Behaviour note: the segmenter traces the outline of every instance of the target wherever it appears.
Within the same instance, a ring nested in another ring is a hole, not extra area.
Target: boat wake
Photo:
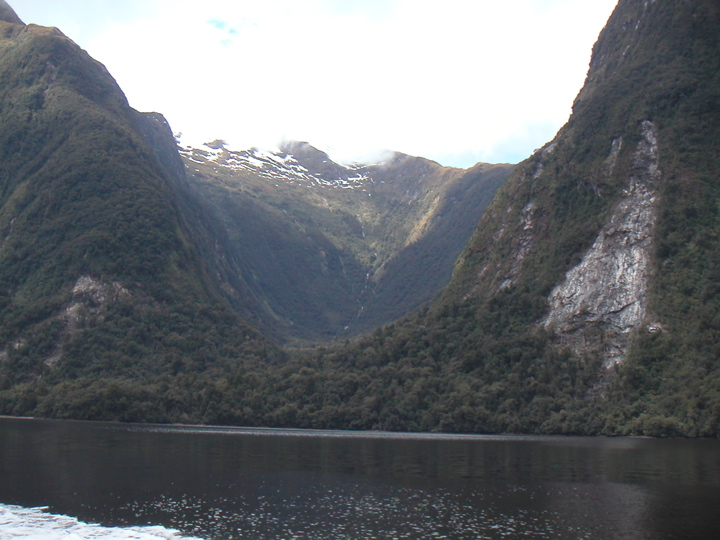
[[[126,527],[105,527],[94,524],[83,523],[72,517],[49,513],[47,507],[31,508],[0,504],[0,540],[20,539],[31,540],[86,540],[90,539],[117,540],[201,540],[182,535],[177,531],[160,526]]]

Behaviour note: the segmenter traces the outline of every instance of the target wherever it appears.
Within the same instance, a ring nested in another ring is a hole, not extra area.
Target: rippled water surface
[[[494,437],[208,428],[0,419],[0,538],[175,538],[185,535],[206,539],[479,539],[483,538],[620,539],[720,538],[720,441],[537,437]]]

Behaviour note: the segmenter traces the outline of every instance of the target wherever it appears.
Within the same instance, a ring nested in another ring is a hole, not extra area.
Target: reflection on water
[[[0,419],[0,503],[34,506],[47,505],[50,511],[109,526],[161,525],[208,539],[355,539],[600,538],[720,538],[720,523],[715,509],[720,491],[720,441],[707,441],[544,437],[478,437],[371,434],[363,433],[171,427]]]

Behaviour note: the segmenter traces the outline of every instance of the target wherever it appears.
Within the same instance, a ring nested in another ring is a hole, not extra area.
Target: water
[[[0,539],[19,538],[54,540],[97,538],[175,539],[187,536],[211,540],[344,539],[492,539],[511,538],[576,539],[720,539],[720,441],[537,437],[491,437],[208,428],[0,419]]]

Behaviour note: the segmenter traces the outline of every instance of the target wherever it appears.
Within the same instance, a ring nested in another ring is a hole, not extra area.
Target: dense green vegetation
[[[105,69],[56,30],[1,23],[0,51],[0,245],[0,389],[26,384],[46,383],[84,376],[99,378],[123,373],[138,378],[158,373],[203,370],[223,361],[233,362],[260,356],[265,360],[278,357],[256,331],[243,322],[221,301],[193,244],[199,244],[200,228],[187,226],[187,213],[191,203],[184,188],[172,178],[160,146],[148,144],[163,128],[156,117],[145,117],[130,109],[122,93]]]
[[[720,437],[720,37],[720,10],[713,0],[652,2],[621,0],[596,46],[587,82],[575,103],[572,117],[553,142],[518,166],[485,213],[442,295],[411,315],[347,343],[283,351],[261,338],[220,299],[232,297],[237,312],[254,293],[250,267],[225,265],[217,251],[218,239],[250,251],[243,233],[258,235],[298,268],[308,263],[302,240],[286,221],[265,226],[279,206],[229,202],[225,213],[209,209],[226,195],[201,196],[178,178],[178,164],[157,130],[130,110],[106,73],[63,38],[43,30],[20,47],[12,36],[23,30],[8,26],[0,43],[0,118],[0,413],[68,418],[359,429]],[[586,348],[570,347],[554,329],[541,324],[549,309],[548,295],[593,243],[638,167],[634,160],[646,120],[656,127],[659,170],[648,310],[661,329],[636,328],[625,360],[610,368],[602,367],[606,329],[599,325],[586,333]],[[395,265],[432,264],[432,248],[415,246],[422,253],[398,255]],[[78,290],[79,283],[95,283],[95,292]],[[271,260],[261,260],[257,267],[271,273]],[[298,204],[289,209],[296,216],[310,207]],[[403,296],[402,287],[393,288],[392,302]]]

